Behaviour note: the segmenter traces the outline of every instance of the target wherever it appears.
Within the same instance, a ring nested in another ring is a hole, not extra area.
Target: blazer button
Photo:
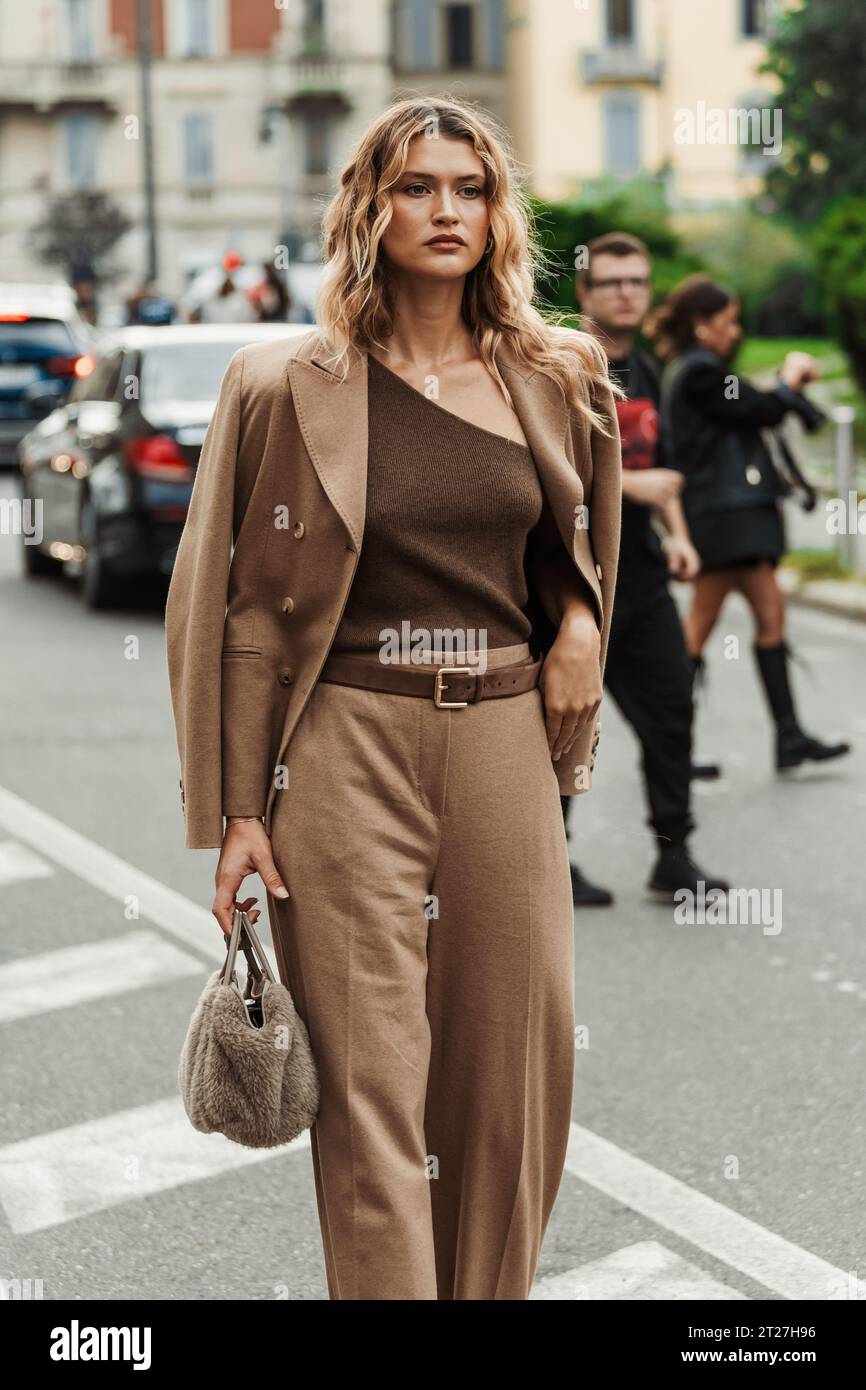
[[[291,668],[284,668],[279,674],[278,679],[280,684],[286,686],[291,685],[293,678],[293,672]]]
[[[292,613],[294,609],[294,600],[290,597],[284,597],[282,600],[282,613]]]
[[[595,567],[597,576],[600,582],[603,578],[603,574],[601,565],[598,562]]]
[[[297,521],[294,525],[293,530],[294,538],[300,539],[304,536],[305,528],[303,521]]]

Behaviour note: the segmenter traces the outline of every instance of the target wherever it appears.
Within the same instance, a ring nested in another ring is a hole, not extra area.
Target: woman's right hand
[[[257,819],[228,819],[215,877],[216,889],[212,911],[226,936],[231,936],[233,912],[236,906],[246,908],[253,899],[242,904],[236,903],[236,896],[245,877],[257,871],[269,893],[278,898],[288,898],[290,895],[274,864],[270,839],[262,822]]]
[[[781,380],[792,389],[799,390],[808,382],[817,380],[820,375],[820,368],[816,359],[809,354],[795,351],[786,355],[780,374]]]

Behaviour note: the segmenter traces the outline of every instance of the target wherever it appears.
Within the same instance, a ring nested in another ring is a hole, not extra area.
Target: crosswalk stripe
[[[178,1096],[23,1140],[0,1149],[0,1202],[14,1234],[32,1233],[188,1183],[216,1177],[234,1170],[310,1147],[309,1131],[305,1131],[290,1145],[272,1149],[247,1149],[217,1134],[204,1135],[193,1129]]]
[[[530,1293],[531,1300],[595,1300],[712,1301],[745,1300],[747,1296],[711,1277],[702,1269],[654,1241],[644,1241],[620,1249],[610,1254],[559,1275],[545,1277],[537,1281]]]
[[[142,928],[121,936],[27,956],[0,967],[0,1025],[5,1023],[195,974],[200,974],[204,985],[203,966],[201,960],[181,950],[156,932]]]
[[[40,855],[34,852],[29,846],[13,840],[0,841],[0,886],[9,886],[16,883],[52,876],[55,871],[52,865]]]
[[[572,1123],[565,1167],[570,1173],[684,1239],[711,1256],[785,1298],[793,1300],[824,1300],[866,1297],[866,1282],[797,1246],[586,1129]]]
[[[64,824],[8,789],[0,785],[0,826],[85,882],[89,883],[110,898],[124,902],[132,895],[138,899],[140,915],[161,928],[176,939],[218,964],[226,959],[223,935],[211,912]],[[275,977],[278,973],[273,954],[262,940]],[[264,901],[260,899],[259,906],[265,909]]]

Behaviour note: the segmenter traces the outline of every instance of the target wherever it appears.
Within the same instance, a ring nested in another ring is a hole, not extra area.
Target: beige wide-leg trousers
[[[287,751],[288,787],[279,793],[270,830],[275,862],[292,895],[289,900],[267,899],[278,970],[308,1028],[321,1083],[320,1110],[310,1138],[330,1299],[527,1299],[564,1166],[570,1124],[574,1067],[573,914],[566,838],[538,689],[453,710],[437,709],[431,700],[319,682]],[[488,667],[528,657],[527,646],[488,651]]]

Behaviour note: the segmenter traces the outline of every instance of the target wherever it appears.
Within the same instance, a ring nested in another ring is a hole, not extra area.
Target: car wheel
[[[45,554],[38,544],[27,544],[22,537],[22,550],[23,570],[26,577],[56,576],[62,572],[63,562],[50,555]],[[22,511],[29,498],[22,485]]]
[[[95,513],[92,503],[89,499],[82,504],[80,524],[80,537],[86,553],[82,565],[81,598],[88,609],[99,609],[111,606],[117,596],[117,585],[103,557],[100,546]]]
[[[24,572],[27,577],[37,577],[60,574],[63,566],[61,561],[52,556],[46,554],[35,544],[22,543]]]

